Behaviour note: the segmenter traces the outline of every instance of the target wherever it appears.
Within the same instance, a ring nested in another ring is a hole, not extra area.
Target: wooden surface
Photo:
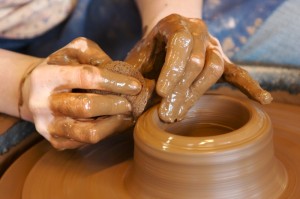
[[[28,137],[27,135],[24,140],[18,140],[18,144],[17,145],[13,145],[9,147],[8,151],[3,154],[0,154],[0,177],[1,177],[3,173],[15,159],[16,159],[25,151],[39,140],[41,140],[41,136],[38,133],[34,132],[35,133],[31,133]],[[21,121],[20,119],[15,117],[9,116],[5,114],[0,113],[0,136],[3,135],[4,137],[4,133],[7,133],[7,130],[11,128],[19,122]],[[28,131],[29,133],[32,131]],[[22,139],[24,138],[20,138],[18,139]],[[16,140],[13,141],[16,142]]]
[[[0,113],[0,135],[6,132],[6,130],[13,126],[15,123],[19,121],[19,119],[14,117],[13,117]]]
[[[43,138],[37,133],[35,132],[28,136],[16,146],[14,146],[7,152],[1,155],[0,156],[0,178],[7,168],[22,154],[29,148],[34,144],[35,144],[40,140]],[[1,126],[1,122],[0,124]]]

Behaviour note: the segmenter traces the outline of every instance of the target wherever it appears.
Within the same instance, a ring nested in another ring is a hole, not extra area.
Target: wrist
[[[187,1],[179,0],[136,0],[137,4],[139,10],[141,15],[144,33],[145,34],[149,33],[154,26],[162,19],[171,14],[178,14],[185,17],[190,18],[202,18],[202,0],[191,0]]]
[[[33,117],[30,110],[29,105],[30,83],[30,78],[29,78],[34,69],[41,63],[43,59],[37,59],[39,60],[35,60],[28,66],[26,71],[24,72],[22,77],[20,81],[19,88],[18,110],[18,111],[20,119],[21,118],[28,121],[33,121]]]
[[[35,57],[17,53],[10,51],[5,50],[0,48],[0,93],[2,93],[0,103],[0,112],[7,114],[12,116],[19,117],[19,107],[18,109],[20,90],[20,86],[21,80],[23,76],[31,65],[36,62],[40,60],[40,58]]]

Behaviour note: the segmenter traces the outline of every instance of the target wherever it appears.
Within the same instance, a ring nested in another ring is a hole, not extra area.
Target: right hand
[[[129,53],[125,61],[139,70],[146,77],[152,77],[157,79],[156,88],[156,92],[162,99],[158,111],[160,119],[166,122],[173,122],[182,120],[188,111],[203,94],[213,85],[220,80],[225,81],[238,88],[250,98],[255,100],[263,104],[267,104],[272,101],[272,97],[270,93],[260,87],[260,86],[245,70],[231,62],[224,53],[218,40],[210,34],[204,21],[196,18],[189,18],[176,14],[172,14],[163,19],[151,30],[149,34],[144,36]]]
[[[101,49],[98,45],[84,38],[77,38],[70,43],[47,58],[35,68],[25,81],[27,94],[28,98],[26,103],[32,115],[37,131],[45,137],[55,148],[59,149],[76,148],[86,144],[95,143],[108,136],[114,133],[122,131],[134,124],[131,117],[131,104],[123,97],[116,95],[102,95],[91,93],[75,93],[71,91],[74,89],[95,89],[110,92],[128,95],[135,95],[139,93],[141,88],[141,84],[137,79],[109,71],[97,66],[102,66],[112,61]]]

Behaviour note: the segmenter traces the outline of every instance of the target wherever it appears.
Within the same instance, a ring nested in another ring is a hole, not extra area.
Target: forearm
[[[26,72],[35,64],[41,60],[35,57],[25,55],[1,49],[0,48],[0,91],[1,95],[0,106],[0,112],[10,115],[14,116],[19,117],[19,113],[18,106],[20,98],[21,89],[21,81]],[[27,114],[29,113],[24,113]]]
[[[202,4],[203,0],[186,0],[188,1],[180,0],[136,0],[137,5],[140,13],[141,15],[144,32],[147,33],[156,25],[158,21],[169,15],[174,13],[179,14],[185,17],[192,18],[202,18]]]

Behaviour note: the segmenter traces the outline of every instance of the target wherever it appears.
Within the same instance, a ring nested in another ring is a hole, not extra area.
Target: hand
[[[159,110],[159,115],[162,120],[166,122],[172,122],[182,119],[190,108],[204,93],[207,90],[221,78],[237,87],[249,97],[263,104],[269,103],[272,99],[271,95],[266,91],[262,89],[256,81],[252,79],[246,71],[230,62],[228,58],[225,56],[217,39],[210,35],[204,22],[201,19],[187,18],[174,14],[163,19],[153,28],[151,32],[142,39],[131,51],[126,58],[126,62],[130,63],[140,70],[145,76],[154,77],[153,74],[159,74],[156,86],[156,91],[162,98]]]
[[[133,125],[131,115],[131,104],[123,97],[116,95],[101,95],[93,93],[75,93],[71,91],[74,89],[92,89],[128,95],[135,95],[140,92],[141,86],[138,80],[134,78],[112,72],[99,67],[91,66],[95,65],[101,66],[112,61],[96,44],[84,38],[78,38],[73,41],[63,48],[51,55],[36,67],[27,79],[27,86],[29,110],[31,111],[37,131],[50,141],[53,146],[58,149],[75,148],[79,147],[85,144],[94,143],[113,133],[121,131]]]

